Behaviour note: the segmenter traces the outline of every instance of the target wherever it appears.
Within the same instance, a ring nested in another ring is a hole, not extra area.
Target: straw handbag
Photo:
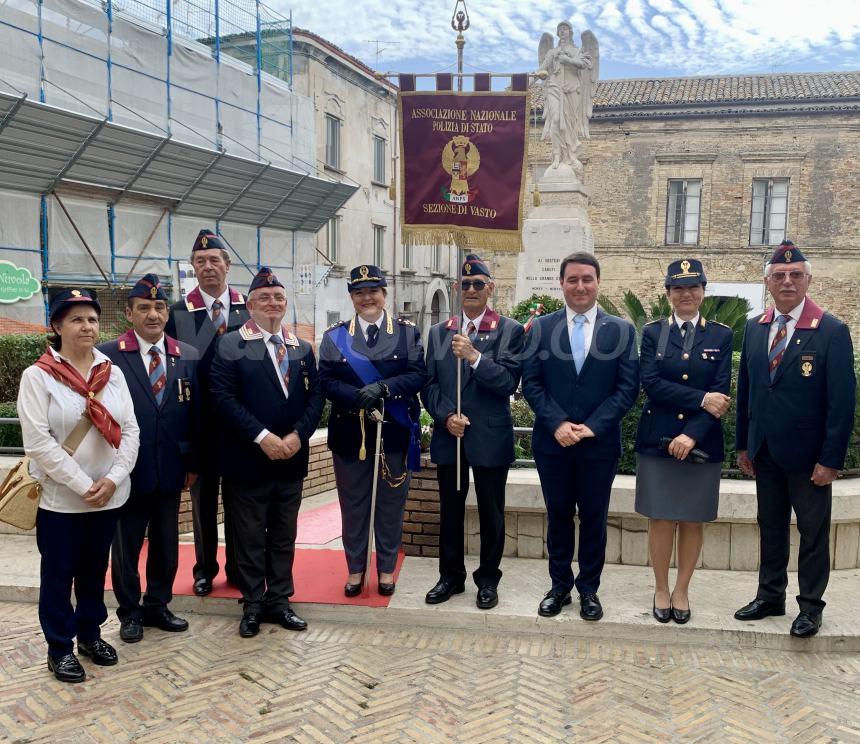
[[[42,490],[41,484],[29,474],[30,457],[24,456],[13,466],[0,487],[0,521],[22,529],[29,530],[34,528],[36,523],[36,517]]]

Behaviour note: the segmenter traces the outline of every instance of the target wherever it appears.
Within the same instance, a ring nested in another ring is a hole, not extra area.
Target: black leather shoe
[[[144,636],[143,624],[139,618],[135,617],[127,617],[121,621],[120,634],[120,639],[127,643],[135,643],[141,641]]]
[[[50,655],[47,656],[47,664],[48,668],[54,675],[56,679],[62,682],[73,683],[83,682],[86,678],[86,672],[73,652],[60,656],[54,657]]]
[[[79,640],[77,645],[79,653],[91,659],[96,665],[105,666],[112,666],[118,664],[118,657],[116,651],[110,644],[100,638],[90,642],[82,642]]]
[[[671,617],[674,622],[678,624],[685,624],[690,621],[691,615],[691,609],[683,610],[671,606]]]
[[[571,596],[569,592],[567,593],[550,590],[541,602],[539,606],[538,613],[540,616],[549,617],[557,615],[561,612],[562,607],[571,603]]]
[[[758,620],[770,616],[785,616],[785,607],[784,603],[779,603],[771,602],[757,598],[734,613],[734,619],[745,621]]]
[[[259,632],[260,628],[260,616],[255,613],[250,613],[243,615],[243,616],[239,626],[239,635],[244,638],[248,638],[256,636]]]
[[[498,595],[496,587],[480,587],[477,592],[476,603],[477,607],[484,610],[491,609],[498,604]]]
[[[656,596],[655,594],[652,605],[652,614],[657,621],[661,623],[668,623],[671,618],[671,606],[668,608],[656,608]]]
[[[793,622],[790,631],[791,636],[802,638],[808,638],[813,636],[818,633],[822,623],[822,613],[813,614],[801,611]]]
[[[272,612],[267,613],[264,618],[266,622],[275,623],[279,624],[285,629],[297,631],[303,631],[308,627],[308,623],[298,615],[289,607]]]
[[[425,596],[425,602],[429,604],[436,604],[446,602],[453,595],[465,592],[465,586],[463,582],[457,583],[451,583],[441,578],[437,583]]]
[[[580,617],[585,620],[592,621],[599,621],[603,616],[603,611],[600,601],[595,593],[585,593],[580,596]]]
[[[168,608],[164,607],[150,614],[144,613],[143,625],[149,627],[156,627],[164,631],[171,632],[183,632],[187,630],[189,626],[188,621],[175,615]]]
[[[193,586],[194,594],[198,596],[205,596],[211,593],[212,589],[212,580],[204,577],[202,577],[195,580]]]
[[[378,577],[378,593],[383,596],[390,596],[394,594],[396,587],[396,582],[382,582]]]
[[[356,597],[361,593],[362,589],[362,584],[361,582],[357,584],[346,583],[344,586],[344,595],[349,598]]]

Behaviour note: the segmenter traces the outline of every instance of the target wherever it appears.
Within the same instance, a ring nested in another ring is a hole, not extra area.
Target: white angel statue
[[[562,162],[572,167],[580,165],[576,155],[581,142],[589,137],[589,119],[592,113],[592,97],[599,75],[599,49],[596,37],[589,29],[581,34],[582,48],[577,47],[573,41],[573,28],[566,20],[557,25],[558,46],[553,47],[553,36],[549,33],[543,33],[539,43],[539,77],[544,78],[544,127],[541,139],[551,141],[553,157],[552,168],[557,169]]]

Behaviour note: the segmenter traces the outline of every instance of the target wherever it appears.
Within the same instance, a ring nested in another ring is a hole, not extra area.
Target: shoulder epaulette
[[[732,330],[732,327],[724,323],[714,320],[708,320],[708,323],[713,324]]]
[[[406,325],[408,326],[415,327],[416,325],[415,323],[407,319],[403,318],[397,318],[397,322],[402,325]]]
[[[346,325],[347,321],[345,321],[341,320],[334,323],[329,326],[326,330],[326,332],[327,332],[336,328],[343,325]]]
[[[657,319],[646,322],[644,325],[648,325],[657,324],[662,322],[667,319],[663,318],[659,318],[661,319]]]

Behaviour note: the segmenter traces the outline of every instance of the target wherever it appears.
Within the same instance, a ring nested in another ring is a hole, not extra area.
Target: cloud
[[[536,0],[516,6],[507,0],[484,0],[470,5],[471,27],[466,33],[465,59],[468,70],[524,71],[536,68],[538,39],[545,30],[553,33],[559,20],[571,20],[578,34],[587,27],[597,35],[601,48],[601,67],[642,70],[657,75],[727,74],[773,70],[860,69],[860,3],[856,0],[829,0],[812,4],[806,0],[596,0],[587,6],[554,0]],[[399,44],[383,44],[378,67],[386,70],[417,69],[432,71],[452,67],[457,57],[450,23],[454,2],[407,0],[362,0],[360,4],[336,0],[269,0],[281,13],[292,7],[294,25],[314,31],[375,67],[375,46],[370,40],[395,41]]]

